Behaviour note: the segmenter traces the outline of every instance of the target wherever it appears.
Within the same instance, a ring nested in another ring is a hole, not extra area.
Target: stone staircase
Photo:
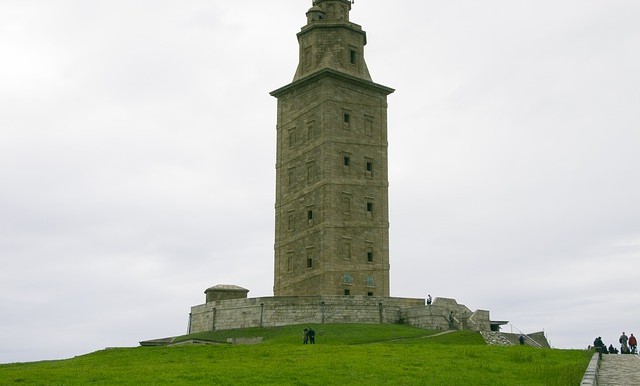
[[[515,343],[510,340],[503,334],[499,332],[488,332],[482,331],[481,334],[485,341],[488,345],[503,346],[509,346],[514,345],[517,341],[517,339]]]
[[[519,334],[496,332],[481,332],[481,334],[488,345],[510,346],[515,345],[519,345]],[[543,348],[551,348],[543,332],[537,332],[537,333],[526,334],[525,345]]]

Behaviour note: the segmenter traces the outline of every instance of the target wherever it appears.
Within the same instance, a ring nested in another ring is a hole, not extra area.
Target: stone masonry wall
[[[436,298],[432,305],[418,307],[414,307],[404,310],[404,317],[407,324],[421,328],[441,330],[454,329],[478,331],[486,331],[490,330],[489,319],[489,311],[483,310],[478,310],[472,312],[465,306],[457,303],[455,299],[443,298]]]
[[[289,297],[269,297],[227,300],[206,303],[192,307],[190,318],[190,333],[253,327],[271,327],[310,323],[318,324],[325,323],[404,323],[421,328],[446,330],[450,328],[448,316],[453,310],[457,321],[451,328],[485,331],[489,330],[489,312],[485,311],[470,312],[466,307],[448,299],[436,300],[432,305],[426,306],[423,299],[358,296],[343,297],[339,296],[316,296],[300,297],[293,296]]]

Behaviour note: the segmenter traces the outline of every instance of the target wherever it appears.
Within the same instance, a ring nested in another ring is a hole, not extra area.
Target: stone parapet
[[[318,324],[327,323],[402,323],[421,328],[442,330],[453,329],[470,329],[476,331],[489,331],[489,311],[480,311],[472,312],[452,299],[437,300],[430,306],[425,305],[424,299],[384,297],[354,296],[319,296],[285,296],[222,300],[198,305],[191,308],[189,333],[255,327],[272,327],[310,323]],[[450,323],[451,311],[454,316],[454,324]]]
[[[588,366],[582,379],[580,385],[584,385],[597,386],[598,384],[599,362],[599,357],[598,353],[595,353],[590,361]]]

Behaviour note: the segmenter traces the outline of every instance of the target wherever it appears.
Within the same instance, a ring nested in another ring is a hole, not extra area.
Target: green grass
[[[141,347],[104,350],[66,360],[0,365],[0,385],[332,385],[336,384],[363,385],[579,385],[592,353],[582,350],[564,350],[536,349],[529,347],[500,347],[486,346],[479,334],[463,331],[437,336],[429,336],[437,333],[400,325],[388,325],[329,324],[325,325],[311,325],[316,332],[316,345],[301,345],[302,325],[277,328],[236,330],[197,334],[179,338],[183,340],[192,338],[224,341],[229,337],[243,337],[262,336],[265,340],[262,344],[248,346],[223,344],[215,345],[183,345],[171,347]]]

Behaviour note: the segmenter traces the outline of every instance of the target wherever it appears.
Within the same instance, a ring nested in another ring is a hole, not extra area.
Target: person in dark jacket
[[[307,332],[309,339],[309,343],[311,344],[315,344],[315,331],[311,328],[309,328]]]

